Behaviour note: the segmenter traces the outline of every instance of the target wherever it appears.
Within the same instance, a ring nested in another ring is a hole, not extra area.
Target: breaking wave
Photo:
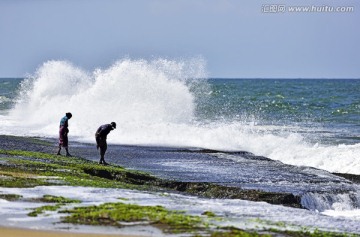
[[[118,123],[117,129],[109,135],[109,143],[140,145],[160,145],[178,147],[198,147],[219,150],[243,150],[294,165],[307,165],[335,172],[360,174],[360,161],[357,156],[360,152],[360,144],[344,145],[324,145],[307,141],[300,133],[285,131],[276,133],[271,127],[243,120],[241,118],[230,120],[208,120],[197,117],[197,108],[202,98],[211,93],[211,88],[203,78],[207,78],[205,61],[200,58],[185,60],[156,59],[152,60],[132,60],[127,58],[118,61],[106,69],[97,69],[91,72],[81,69],[67,61],[47,61],[33,75],[22,82],[16,104],[7,116],[1,116],[2,126],[0,133],[7,134],[56,137],[58,133],[58,125],[61,118],[67,112],[72,112],[73,118],[69,121],[70,139],[88,142],[95,142],[93,137],[98,126],[113,121]]]

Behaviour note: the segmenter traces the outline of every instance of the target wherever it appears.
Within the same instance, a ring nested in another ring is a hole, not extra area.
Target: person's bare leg
[[[99,164],[108,165],[107,161],[106,163],[104,158],[105,154],[106,150],[107,150],[107,146],[102,146],[104,147],[100,147],[100,159]]]

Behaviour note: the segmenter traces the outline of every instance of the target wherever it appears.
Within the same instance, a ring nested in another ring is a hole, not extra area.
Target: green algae
[[[209,219],[216,214],[208,211],[203,213],[202,216],[194,216],[185,214],[185,212],[168,210],[161,206],[141,206],[132,204],[118,203],[107,203],[97,206],[81,207],[77,207],[71,210],[62,211],[62,213],[69,213],[69,216],[64,217],[62,221],[66,223],[92,225],[111,226],[120,227],[127,225],[126,223],[130,223],[142,225],[148,224],[159,228],[166,233],[191,233],[195,236],[228,237],[260,237],[277,236],[300,237],[337,237],[354,236],[350,234],[329,232],[316,230],[312,231],[308,230],[291,231],[287,230],[279,230],[275,228],[259,231],[247,231],[232,227],[218,227],[214,224],[210,224]],[[283,225],[279,223],[279,228]]]
[[[54,205],[47,205],[36,208],[31,212],[27,214],[29,215],[27,216],[36,217],[41,214],[44,214],[44,212],[49,211],[56,211],[62,207],[64,205],[62,204],[58,204]]]
[[[272,233],[276,234],[280,234],[284,236],[295,237],[354,237],[359,236],[359,235],[347,233],[341,233],[333,232],[323,231],[316,229],[313,231],[308,230],[296,231],[292,231],[288,230],[284,231],[280,231],[275,229],[271,229]]]
[[[206,211],[201,214],[204,215],[208,217],[216,217],[216,214],[210,211]]]
[[[119,166],[103,166],[91,161],[82,158],[74,157],[69,157],[54,155],[46,153],[15,150],[0,150],[2,156],[0,166],[1,171],[19,173],[23,174],[22,177],[14,177],[10,180],[0,178],[0,185],[4,187],[32,187],[40,185],[56,185],[57,183],[63,185],[114,188],[122,188],[145,189],[147,185],[157,180],[156,178],[148,174],[141,172],[127,170]],[[36,175],[58,177],[56,183],[54,180],[36,179]]]
[[[254,232],[249,232],[235,228],[232,227],[228,228],[222,228],[223,230],[211,232],[210,237],[269,237],[273,235],[269,234],[262,234]]]
[[[0,194],[0,199],[3,199],[9,201],[16,201],[22,198],[22,195],[12,194]]]
[[[143,206],[132,204],[127,204],[119,202],[120,203],[107,203],[97,206],[81,207],[77,207],[72,210],[64,211],[71,214],[68,216],[64,217],[63,222],[76,224],[99,225],[104,225],[122,227],[126,223],[139,223],[143,224],[146,223],[160,228],[165,232],[175,233],[190,232],[204,230],[208,225],[201,217],[197,216],[187,215],[183,212],[179,211],[170,211],[161,206]]]
[[[67,204],[74,203],[81,203],[81,201],[79,200],[66,198],[61,196],[45,195],[42,196],[44,197],[37,199],[32,200],[34,201],[38,201],[48,203],[55,203],[55,205],[46,205],[36,208],[32,209],[34,210],[27,215],[30,216],[35,217],[38,216],[39,214],[43,214],[46,211],[56,211],[62,207]]]
[[[257,232],[246,231],[233,227],[223,227],[218,230],[210,233],[210,237],[258,237],[256,236],[263,237],[275,236],[292,237],[355,237],[360,235],[346,233],[342,233],[322,231],[316,229],[312,231],[304,229],[298,231],[282,230],[274,229],[274,228]]]
[[[79,200],[67,198],[60,196],[47,195],[43,195],[43,196],[40,200],[41,202],[56,203],[64,204],[73,203],[81,203],[81,201]]]
[[[293,237],[339,237],[360,236],[347,233],[341,233],[325,231],[301,226],[294,225],[287,223],[281,221],[277,222],[255,218],[257,219],[253,219],[253,221],[259,223],[260,225],[271,226],[273,226],[265,230],[267,231],[273,235],[277,235]]]
[[[35,176],[32,176],[27,173],[18,172],[8,173],[4,174],[4,172],[0,171],[0,176],[1,174],[0,181],[0,187],[7,187],[9,188],[20,187],[22,188],[39,186],[44,185],[48,185],[48,183],[46,180],[42,179],[35,178]],[[21,175],[19,177],[18,173],[19,174]]]
[[[53,143],[48,141],[43,140],[36,137],[26,137],[10,135],[0,135],[0,138],[5,139],[9,139],[9,138],[13,141],[24,142],[30,144],[35,144],[43,146],[52,147],[53,145]]]

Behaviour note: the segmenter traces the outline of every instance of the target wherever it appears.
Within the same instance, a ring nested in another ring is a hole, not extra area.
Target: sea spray
[[[43,64],[34,75],[23,82],[21,88],[18,101],[11,114],[22,126],[30,127],[33,134],[51,136],[55,134],[58,122],[65,112],[71,111],[74,116],[70,123],[70,135],[90,140],[94,132],[99,125],[115,121],[119,124],[118,128],[119,132],[113,135],[114,141],[127,143],[126,137],[138,136],[139,140],[151,138],[145,133],[156,134],[157,130],[169,124],[176,124],[187,123],[194,118],[195,103],[193,94],[188,89],[187,80],[205,76],[203,60],[175,61],[160,59],[151,61],[122,59],[106,70],[97,69],[92,73],[88,73],[67,62],[61,61],[50,61]]]
[[[205,62],[201,59],[179,60],[156,59],[152,60],[133,60],[125,58],[116,62],[110,67],[89,72],[81,69],[68,62],[60,61],[50,61],[43,64],[33,76],[23,81],[16,104],[8,116],[0,116],[1,124],[0,133],[5,134],[56,137],[59,120],[67,112],[72,112],[74,116],[69,122],[70,140],[94,142],[94,133],[99,125],[113,121],[118,122],[118,128],[109,135],[109,143],[122,144],[206,148],[224,151],[245,151],[297,166],[311,166],[334,172],[360,174],[360,162],[358,158],[360,151],[360,145],[356,139],[357,127],[353,125],[358,113],[356,99],[357,84],[350,82],[319,81],[265,80],[200,80],[196,78],[206,78]],[[348,113],[332,115],[332,111],[337,111],[339,106]],[[336,91],[335,87],[343,87],[342,91]],[[351,141],[345,137],[356,137]],[[338,97],[330,96],[340,93]]]
[[[80,93],[88,89],[91,85],[91,80],[90,76],[80,69],[67,62],[51,61],[45,63],[36,71],[35,75],[28,78],[22,82],[16,104],[10,115],[22,122],[20,125],[35,126],[42,130],[42,129],[50,124],[53,124],[56,117],[63,114],[71,109],[71,100]]]

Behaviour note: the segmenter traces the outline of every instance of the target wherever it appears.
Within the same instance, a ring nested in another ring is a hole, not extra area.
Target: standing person
[[[59,133],[59,148],[57,154],[58,155],[60,155],[61,147],[64,147],[66,151],[66,156],[72,157],[71,156],[68,150],[68,135],[69,131],[68,126],[68,120],[72,118],[72,114],[69,112],[60,120]]]
[[[107,141],[106,143],[107,136],[112,130],[116,129],[116,123],[114,122],[109,123],[111,124],[105,124],[100,126],[97,130],[95,134],[95,137],[97,145],[97,149],[101,148],[100,149],[100,159],[99,164],[107,165],[109,164],[105,162],[104,157],[105,153],[107,149]]]

